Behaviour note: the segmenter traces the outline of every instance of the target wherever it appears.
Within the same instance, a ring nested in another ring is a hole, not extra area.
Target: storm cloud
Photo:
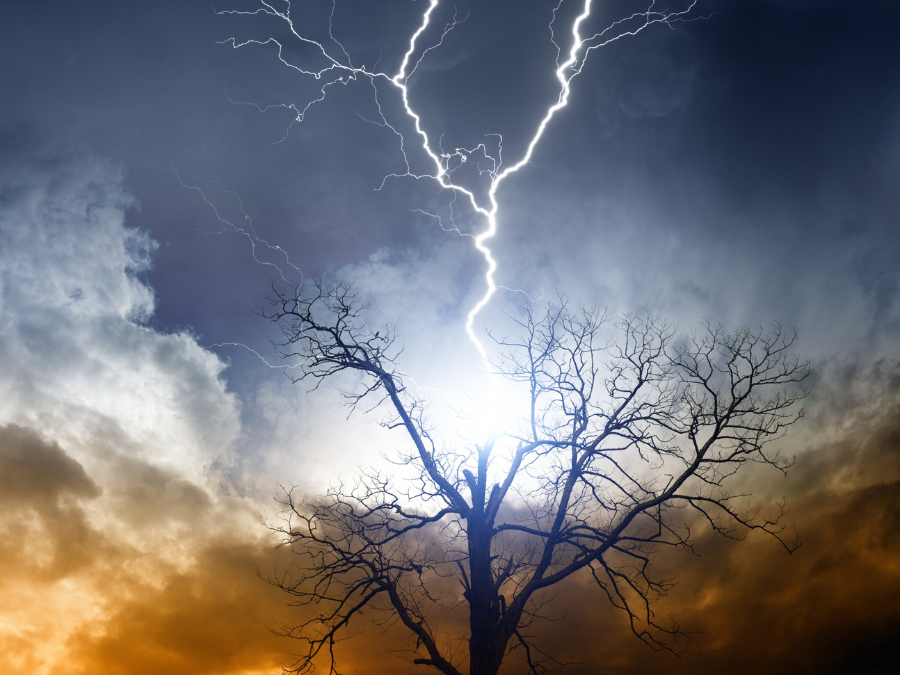
[[[404,346],[402,367],[429,402],[442,436],[461,438],[456,414],[484,382],[483,363],[465,333],[466,314],[484,291],[484,260],[471,243],[485,223],[460,199],[427,180],[386,176],[426,165],[414,149],[408,118],[394,130],[371,122],[401,109],[398,96],[361,78],[337,84],[296,123],[296,112],[321,86],[282,66],[271,43],[235,50],[227,40],[287,38],[286,27],[264,15],[217,14],[214,10],[257,8],[252,2],[101,2],[16,3],[5,12],[0,48],[0,380],[0,671],[11,673],[195,673],[257,675],[291,662],[292,643],[268,632],[305,616],[260,579],[291,563],[260,522],[277,516],[278,483],[296,483],[309,496],[403,450],[401,436],[378,425],[380,413],[349,415],[338,385],[311,392],[285,378],[269,341],[278,331],[253,312],[278,274],[348,280],[370,302],[369,326],[396,325]],[[596,51],[573,83],[571,102],[549,125],[530,162],[499,190],[498,234],[491,240],[501,289],[474,326],[502,336],[508,316],[530,298],[624,311],[651,308],[686,334],[706,316],[733,326],[778,323],[799,329],[798,352],[813,362],[805,415],[778,447],[796,460],[788,474],[750,470],[733,485],[762,506],[785,499],[804,544],[790,557],[771,537],[728,542],[696,524],[698,556],[667,551],[653,563],[678,582],[655,609],[691,631],[683,657],[649,651],[586,579],[573,578],[551,604],[568,618],[532,628],[576,673],[892,673],[891,638],[900,628],[898,554],[900,455],[900,41],[900,11],[893,1],[699,0],[694,21],[674,22]],[[558,89],[550,28],[557,2],[499,0],[440,7],[440,21],[462,20],[423,60],[410,82],[410,100],[444,150],[503,140],[504,159],[515,162]],[[398,65],[424,9],[422,3],[338,2],[293,4],[309,35],[326,40],[329,24],[353,63]],[[361,619],[338,649],[348,672],[420,672],[384,648],[405,645],[403,633]],[[649,3],[601,2],[596,25]],[[556,41],[576,8],[568,1],[557,9]],[[234,228],[253,228],[258,244]],[[291,59],[313,58],[295,46]]]

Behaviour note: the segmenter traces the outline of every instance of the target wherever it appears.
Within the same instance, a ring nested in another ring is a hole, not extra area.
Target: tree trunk
[[[469,520],[468,536],[470,575],[469,605],[470,609],[470,675],[496,675],[502,661],[503,646],[499,644],[498,624],[499,618],[499,599],[494,591],[490,554],[491,533],[489,524],[484,522],[479,515]]]

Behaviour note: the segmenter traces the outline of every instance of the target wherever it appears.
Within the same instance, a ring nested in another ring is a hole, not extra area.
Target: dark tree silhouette
[[[262,314],[278,324],[284,339],[276,344],[282,357],[303,359],[299,379],[323,380],[346,370],[359,374],[360,388],[344,394],[353,408],[365,400],[390,410],[384,425],[403,430],[412,449],[397,461],[416,470],[414,478],[398,481],[376,472],[361,476],[353,486],[338,485],[313,503],[299,503],[287,488],[282,520],[270,526],[300,559],[296,566],[269,579],[305,608],[303,623],[282,630],[305,645],[289,672],[307,672],[321,658],[336,672],[334,645],[364,611],[376,622],[400,622],[412,637],[399,654],[448,675],[494,675],[509,652],[520,647],[531,673],[542,673],[558,663],[536,645],[528,630],[545,612],[554,587],[576,574],[590,574],[610,602],[625,613],[636,636],[654,648],[678,650],[679,625],[656,618],[651,602],[666,593],[673,581],[652,575],[651,553],[665,546],[692,550],[688,515],[695,511],[717,532],[736,539],[751,528],[772,534],[790,553],[798,544],[785,536],[782,504],[769,513],[740,508],[726,481],[746,463],[763,463],[785,472],[791,461],[765,448],[801,416],[792,407],[805,393],[799,385],[809,368],[790,353],[796,335],[779,326],[729,331],[711,321],[687,338],[647,313],[626,315],[614,323],[598,311],[572,313],[564,301],[539,311],[529,306],[516,318],[518,337],[495,339],[502,355],[495,364],[500,374],[528,388],[530,404],[519,426],[474,448],[458,448],[441,441],[427,419],[425,401],[409,392],[395,361],[400,351],[392,325],[372,334],[361,317],[366,309],[349,286],[312,280],[303,290],[276,285]],[[467,627],[454,638],[452,626]]]

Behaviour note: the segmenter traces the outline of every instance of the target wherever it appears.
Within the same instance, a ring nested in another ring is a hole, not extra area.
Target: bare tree
[[[347,370],[359,374],[360,389],[344,393],[351,408],[367,400],[390,411],[384,425],[403,430],[412,449],[398,463],[415,468],[415,476],[398,484],[379,472],[361,476],[353,486],[338,485],[313,503],[299,503],[287,488],[283,520],[271,526],[300,559],[296,566],[269,579],[306,608],[306,620],[283,631],[306,645],[288,672],[310,672],[315,660],[326,659],[335,674],[334,645],[364,611],[376,622],[400,622],[412,637],[401,656],[449,675],[494,675],[509,652],[520,647],[532,674],[547,672],[556,662],[536,645],[528,629],[542,615],[554,588],[576,574],[590,574],[611,603],[625,613],[636,636],[655,649],[678,649],[679,625],[657,619],[651,606],[673,583],[652,575],[651,554],[663,546],[691,549],[690,512],[698,513],[717,533],[737,539],[752,528],[772,534],[790,552],[797,546],[784,535],[782,504],[768,514],[738,507],[740,497],[725,484],[745,463],[763,463],[785,472],[791,461],[765,447],[802,415],[793,406],[805,393],[800,385],[809,367],[790,354],[796,335],[776,324],[768,328],[728,330],[711,321],[688,337],[679,338],[674,328],[646,313],[627,315],[615,322],[599,311],[570,312],[564,301],[541,311],[529,306],[516,318],[518,337],[494,339],[502,354],[495,365],[500,374],[527,387],[529,406],[519,427],[467,449],[441,441],[427,419],[425,402],[407,390],[396,362],[400,351],[391,325],[373,334],[361,318],[366,308],[348,285],[326,285],[316,279],[304,290],[276,286],[262,314],[278,324],[284,339],[276,345],[283,358],[302,358],[302,373],[295,378],[322,380]],[[459,618],[466,628],[456,638],[450,628]]]

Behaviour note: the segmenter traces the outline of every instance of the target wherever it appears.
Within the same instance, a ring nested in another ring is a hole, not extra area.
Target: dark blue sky
[[[897,247],[897,135],[900,47],[894,38],[900,12],[891,2],[707,2],[697,10],[708,20],[653,30],[595,53],[573,92],[572,104],[551,127],[533,159],[536,168],[509,182],[510,208],[533,212],[530,202],[553,199],[558,223],[520,221],[500,234],[564,228],[577,240],[599,225],[564,211],[567,203],[578,211],[589,197],[615,212],[644,211],[653,204],[661,216],[646,236],[673,230],[690,237],[693,249],[715,244],[734,257],[738,246],[754,245],[755,267],[783,266],[815,249],[836,247],[862,233],[880,243],[865,265],[879,303],[892,304],[889,260],[878,260]],[[302,269],[325,271],[365,258],[379,247],[414,244],[418,226],[409,207],[418,207],[429,187],[401,182],[373,195],[385,171],[397,166],[395,139],[357,117],[373,111],[367,83],[337,89],[278,145],[292,115],[280,108],[263,115],[251,106],[232,106],[227,97],[266,104],[302,102],[309,85],[280,65],[267,47],[234,51],[216,40],[279,35],[277,22],[215,15],[208,5],[186,2],[131,3],[69,2],[55,5],[16,4],[8,10],[3,46],[2,125],[6,155],[30,150],[96,153],[120,162],[142,209],[128,218],[163,244],[150,277],[160,300],[156,318],[164,325],[188,325],[218,341],[253,321],[247,312],[259,294],[260,275],[236,237],[203,237],[196,230],[213,228],[204,205],[175,181],[171,168],[218,182],[239,193],[259,230],[291,252]],[[507,157],[515,157],[553,92],[552,70],[541,64],[553,57],[544,2],[456,4],[458,15],[469,17],[424,64],[411,92],[432,134],[444,133],[447,146],[474,144],[486,133],[503,133]],[[399,59],[401,36],[420,16],[415,3],[340,3],[335,14],[336,33],[361,61]],[[650,245],[655,264],[665,263],[672,253]],[[619,228],[623,224],[604,220],[600,228]],[[537,190],[550,181],[552,196]]]

